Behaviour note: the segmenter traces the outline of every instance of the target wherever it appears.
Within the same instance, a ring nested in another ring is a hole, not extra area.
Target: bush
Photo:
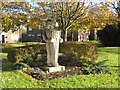
[[[24,68],[28,68],[30,66],[24,63],[20,62],[18,63],[16,63],[14,69],[18,69],[19,70]]]
[[[94,44],[87,43],[71,42],[65,42],[62,44],[60,44],[60,54],[61,52],[64,56],[59,60],[59,64],[64,65],[78,65],[82,63],[83,62],[94,62],[97,57],[97,49],[96,51],[97,46]],[[39,64],[44,64],[45,66],[46,62],[46,49],[45,44],[41,45],[35,45],[27,46],[19,48],[13,48],[8,54],[8,60],[12,61],[13,62],[18,62],[23,61],[21,62],[27,63],[31,66],[39,66]],[[41,61],[41,63],[37,64],[38,61]],[[40,54],[40,58],[39,56]]]
[[[18,48],[14,48],[11,50],[12,51],[8,53],[8,60],[10,60],[12,62],[18,62],[23,61],[24,63],[28,63],[32,61],[35,61],[37,59],[37,55],[41,53],[45,53],[44,54],[46,53],[45,45],[32,45],[34,46],[29,46]]]
[[[106,73],[111,73],[109,69],[104,65],[106,61],[107,61],[109,60],[105,60],[101,61],[97,63],[91,63],[87,64],[89,63],[84,63],[81,68],[82,72],[85,74],[93,74]]]
[[[28,63],[30,67],[36,67],[43,66],[47,65],[47,60],[46,55],[39,56],[42,58],[38,59],[40,58],[38,57],[36,61],[31,61]]]
[[[104,29],[103,27],[103,30],[98,31],[97,34],[99,39],[104,46],[120,46],[120,39],[119,30],[117,26],[115,25],[107,25],[107,27],[106,25]]]
[[[94,44],[90,44],[86,43],[85,45],[85,43],[73,42],[64,42],[64,43],[60,45],[60,52],[63,53],[64,57],[61,57],[59,61],[59,63],[62,65],[66,65],[64,66],[69,65],[67,66],[71,65],[70,66],[72,65],[75,66],[79,64],[81,64],[85,62],[87,63],[90,62],[94,62],[96,60],[97,56],[97,46]]]
[[[29,75],[33,76],[32,77],[37,79],[38,80],[44,80],[45,78],[45,74],[41,69],[36,67],[37,68],[23,68],[25,69],[21,70]]]

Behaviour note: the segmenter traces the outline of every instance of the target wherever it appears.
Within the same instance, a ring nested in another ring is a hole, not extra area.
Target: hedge
[[[62,53],[62,57],[59,57],[59,64],[62,65],[76,65],[81,63],[82,62],[94,62],[96,60],[97,56],[97,48],[96,44],[85,43],[71,42],[65,42],[61,44],[60,45],[60,51],[58,52]],[[36,60],[38,54],[44,54],[42,53],[46,54],[46,49],[45,44],[41,45],[36,45],[24,47],[19,48],[15,48],[11,50],[12,51],[8,53],[8,60],[12,61],[13,62],[19,62],[21,61],[24,62],[22,61],[26,62],[32,60],[32,61]]]
[[[32,60],[32,61],[36,59],[38,54],[46,53],[45,44],[41,44],[43,45],[35,45],[23,47],[15,48],[12,49],[11,52],[8,53],[8,60],[12,61],[10,62],[15,62],[16,63],[22,61],[27,62],[27,60]]]
[[[64,56],[65,57],[61,57],[59,61],[60,64],[63,65],[71,65],[69,66],[74,65],[79,65],[79,64],[91,62],[92,64],[97,58],[97,48],[96,44],[83,43],[75,42],[65,42],[62,44],[60,44],[60,51]]]

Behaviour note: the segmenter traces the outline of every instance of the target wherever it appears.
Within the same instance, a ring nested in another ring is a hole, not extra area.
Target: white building
[[[0,44],[7,43],[14,43],[18,41],[19,41],[20,37],[19,32],[19,30],[14,32],[13,33],[11,29],[10,31],[6,32],[2,31],[0,33]]]
[[[5,43],[6,43],[6,36],[7,36],[6,32],[2,31],[0,33],[0,44]]]

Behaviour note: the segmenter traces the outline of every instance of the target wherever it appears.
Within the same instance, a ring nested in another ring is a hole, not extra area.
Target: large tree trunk
[[[74,39],[73,31],[71,31],[71,41],[75,40]]]
[[[65,41],[67,41],[67,30],[65,30]]]
[[[62,35],[63,41],[67,41],[67,31],[68,30],[64,29]]]

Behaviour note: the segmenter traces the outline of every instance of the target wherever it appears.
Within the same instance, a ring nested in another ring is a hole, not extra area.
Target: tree
[[[109,3],[108,2],[108,6],[113,9],[115,10],[115,12],[118,16],[119,17],[115,20],[118,22],[118,27],[120,30],[120,1],[114,1]]]
[[[113,8],[115,9],[117,14],[118,14],[118,27],[117,40],[118,46],[120,46],[120,1],[118,1],[117,4],[117,6],[115,6],[115,3],[112,3]]]
[[[27,17],[26,19],[27,15],[23,13],[24,5],[26,8],[27,4],[24,2],[13,2],[9,3],[11,2],[7,3],[8,2],[4,3],[3,1],[2,6],[2,26],[6,32],[10,30],[13,30],[14,31],[19,29],[20,27],[20,25],[22,25],[26,23],[27,19]]]
[[[112,11],[104,4],[102,4],[100,5],[98,7],[98,5],[88,10],[90,11],[88,13],[81,24],[78,19],[78,22],[77,27],[79,27],[81,29],[85,28],[83,29],[90,29],[88,30],[93,29],[102,29],[103,28],[108,24],[116,23],[117,15]]]
[[[88,7],[89,9],[89,5],[87,6],[85,6],[85,2],[58,2],[56,3],[49,3],[45,4],[41,3],[43,4],[40,3],[40,6],[42,6],[44,13],[43,15],[47,17],[48,19],[48,17],[55,18],[59,21],[61,28],[59,28],[63,31],[63,35],[62,33],[64,41],[67,41],[67,33],[68,29],[72,27],[72,25],[76,23],[77,20],[81,18],[86,14]]]
[[[29,3],[23,2],[12,2],[2,3],[4,13],[2,14],[7,14],[6,17],[4,17],[3,16],[3,27],[7,32],[10,28],[15,29],[18,27],[22,24],[26,24],[28,28],[29,27],[34,28],[38,28],[39,26],[43,26],[45,23],[45,18],[54,18],[58,20],[56,21],[59,21],[61,27],[59,28],[61,29],[63,33],[62,36],[64,39],[64,41],[67,41],[67,33],[68,29],[72,27],[72,25],[76,23],[77,20],[83,17],[87,14],[86,13],[89,7],[89,4],[85,6],[85,1],[83,2],[55,2],[57,3],[42,2],[38,3],[39,7],[37,8],[32,7]],[[9,19],[7,23],[4,21],[5,18],[7,19]],[[8,16],[7,16],[9,13],[10,17]],[[5,24],[6,23],[6,26],[4,26]]]
[[[116,8],[114,4],[112,4],[116,11],[117,12],[119,21],[118,22],[118,27],[120,31],[120,1],[117,2],[117,6]]]
[[[117,17],[117,15],[112,11],[110,9],[105,3],[101,3],[101,4],[93,6],[92,8],[89,8],[88,13],[87,11],[86,15],[83,15],[85,16],[77,20],[75,24],[72,25],[71,31],[74,30],[78,30],[76,31],[80,30],[78,31],[85,30],[90,30],[88,31],[93,30],[101,30],[107,25],[109,25],[113,23],[116,23],[117,19],[116,21]]]
[[[116,12],[120,18],[120,1],[118,1],[116,6],[116,2],[112,2],[111,5],[112,3],[112,9],[113,7],[116,11]]]

